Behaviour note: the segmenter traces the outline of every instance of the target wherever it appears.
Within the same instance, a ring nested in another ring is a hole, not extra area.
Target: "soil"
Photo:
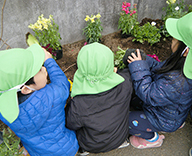
[[[112,33],[101,37],[101,43],[109,47],[114,53],[119,50],[118,49],[118,45],[121,49],[125,50],[129,48],[130,49],[141,49],[147,54],[156,54],[161,61],[162,61],[169,57],[172,52],[171,51],[171,45],[172,37],[167,37],[169,38],[162,37],[160,41],[160,42],[157,43],[151,46],[146,42],[142,44],[138,42],[132,42],[133,37],[126,37],[122,36],[121,31],[117,31],[117,32]],[[57,60],[57,62],[66,75],[70,80],[73,80],[73,76],[75,72],[77,69],[76,60],[78,53],[83,46],[84,46],[85,40],[82,40],[77,42],[70,44],[63,45],[63,56],[64,57],[59,60]],[[156,22],[156,26],[159,28],[164,24],[162,20],[156,19],[158,20],[153,20],[148,18],[144,18],[140,24],[141,25],[142,25],[147,22],[152,22],[152,21]]]
[[[171,51],[171,42],[172,38],[171,37],[167,38],[162,37],[160,42],[157,43],[151,46],[147,43],[142,44],[138,42],[132,42],[133,37],[131,37],[123,38],[123,37],[120,31],[115,32],[101,37],[101,43],[107,46],[114,52],[118,51],[118,46],[122,49],[126,50],[127,49],[141,49],[147,54],[156,54],[161,61],[162,61],[169,57],[172,52]],[[63,50],[63,56],[61,59],[57,60],[56,61],[61,68],[64,72],[68,79],[73,80],[73,76],[76,70],[77,70],[77,66],[76,61],[78,53],[83,46],[84,46],[85,40],[82,40],[71,44],[67,44],[62,46]],[[157,27],[161,27],[163,23],[160,19],[154,20],[146,18],[145,19],[144,18],[140,24],[141,25],[142,25],[147,22],[151,22],[153,21],[157,23]],[[0,120],[0,130],[2,130],[5,126]]]

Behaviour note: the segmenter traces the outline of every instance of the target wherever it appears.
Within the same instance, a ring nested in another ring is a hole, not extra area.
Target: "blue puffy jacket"
[[[75,132],[66,128],[65,125],[65,113],[64,109],[66,101],[69,95],[69,89],[70,85],[65,75],[54,60],[55,59],[49,59],[45,61],[44,65],[46,68],[51,81],[51,83],[47,85],[43,88],[38,91],[36,91],[25,101],[19,105],[20,112],[18,118],[11,124],[8,122],[0,115],[0,119],[12,129],[15,133],[21,139],[22,143],[27,150],[31,156],[74,156],[78,150],[79,146],[77,141]]]
[[[129,64],[130,71],[132,80],[134,85],[135,92],[140,99],[144,102],[143,108],[144,112],[148,119],[155,128],[161,131],[172,132],[178,129],[183,123],[187,117],[190,108],[192,104],[192,80],[186,78],[178,71],[174,71],[167,74],[154,74],[154,70],[161,67],[165,62],[159,62],[152,58],[147,56],[146,60],[135,61]]]

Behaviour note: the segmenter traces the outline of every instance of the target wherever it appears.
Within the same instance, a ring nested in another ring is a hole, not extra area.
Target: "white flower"
[[[151,22],[151,25],[154,26],[156,25],[156,22]]]
[[[178,5],[175,9],[177,12],[179,10],[179,6]]]

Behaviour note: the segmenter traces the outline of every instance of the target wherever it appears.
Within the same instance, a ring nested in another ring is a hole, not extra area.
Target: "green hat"
[[[0,51],[0,112],[5,119],[9,122],[11,123],[15,121],[19,114],[18,100],[17,97],[17,90],[27,81],[32,77],[37,74],[43,64],[45,56],[43,49],[37,44],[33,44],[33,45],[26,49],[16,48],[13,49]]]
[[[107,47],[106,46],[96,42],[95,43],[89,44],[83,47],[82,48],[79,53],[77,58],[77,62],[78,68],[74,76],[73,85],[71,95],[73,97],[77,95],[88,94],[97,94],[108,90],[111,89],[124,81],[124,78],[114,72],[114,53]]]
[[[191,79],[192,79],[192,45],[192,12],[191,12],[179,19],[171,18],[167,19],[166,22],[166,28],[170,35],[175,38],[185,43],[190,49],[186,59],[185,62],[183,71],[186,76],[187,77]]]

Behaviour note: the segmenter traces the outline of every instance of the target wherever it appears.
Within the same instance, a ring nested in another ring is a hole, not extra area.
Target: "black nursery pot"
[[[56,60],[58,60],[62,58],[63,57],[62,46],[60,46],[60,49],[55,51],[56,53]]]

